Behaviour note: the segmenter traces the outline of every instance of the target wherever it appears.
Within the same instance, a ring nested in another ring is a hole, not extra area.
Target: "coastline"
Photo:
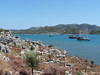
[[[31,39],[32,41],[36,41],[41,40],[42,41],[44,45],[51,45],[51,44],[61,49],[66,50],[68,51],[68,55],[70,56],[77,55],[81,57],[89,59],[89,61],[94,60],[96,64],[100,65],[100,60],[99,62],[100,55],[99,57],[100,50],[99,52],[100,44],[99,45],[100,38],[99,40],[100,36],[100,35],[89,35],[90,38],[95,38],[93,40],[89,41],[78,41],[75,39],[69,39],[69,35],[56,35],[53,37],[49,37],[49,35],[28,35],[22,36],[24,35],[17,35],[22,38],[20,39],[24,39],[23,40],[27,38]],[[95,58],[94,56],[95,54]]]
[[[60,69],[58,74],[61,75],[64,73],[67,72],[68,74],[72,74],[72,75],[77,73],[90,75],[100,74],[99,70],[100,68],[100,66],[94,65],[96,64],[91,64],[88,60],[81,57],[75,56],[67,56],[66,53],[68,53],[64,50],[59,49],[53,46],[48,46],[42,45],[44,44],[39,41],[32,41],[27,39],[23,40],[20,39],[20,37],[14,36],[13,37],[11,33],[4,33],[1,35],[3,39],[5,39],[4,41],[0,43],[1,44],[0,46],[6,47],[8,49],[4,51],[3,50],[2,48],[0,55],[1,54],[0,58],[4,60],[1,61],[3,61],[8,65],[11,65],[11,68],[9,68],[9,71],[13,72],[11,73],[16,73],[15,75],[21,70],[23,69],[27,72],[30,71],[30,68],[27,69],[24,65],[24,63],[22,59],[22,57],[26,54],[24,54],[27,50],[28,52],[31,46],[35,47],[34,48],[34,51],[38,52],[39,54],[40,52],[40,56],[39,56],[42,61],[42,62],[39,67],[40,67],[39,69],[40,73],[43,72],[47,72],[49,68],[49,65],[57,65],[53,67],[58,71],[58,67],[62,69]],[[6,43],[6,45],[2,44],[5,43]],[[96,71],[91,70],[93,69]],[[50,55],[50,56],[47,55],[51,54]],[[5,58],[5,59],[3,58],[4,56]],[[2,70],[4,70],[3,67]],[[7,66],[5,67],[8,68]],[[8,41],[9,39],[9,43]],[[17,70],[14,70],[15,69]],[[61,74],[60,73],[61,71]]]

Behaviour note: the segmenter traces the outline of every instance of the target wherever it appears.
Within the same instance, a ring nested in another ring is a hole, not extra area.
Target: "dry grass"
[[[11,66],[4,60],[0,57],[0,70],[7,71],[11,71]]]

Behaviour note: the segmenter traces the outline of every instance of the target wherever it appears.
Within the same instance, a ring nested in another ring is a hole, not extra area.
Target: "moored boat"
[[[78,35],[70,35],[69,38],[73,39],[77,39],[78,37]]]
[[[54,37],[54,35],[49,35],[50,37]]]
[[[77,40],[89,41],[93,39],[90,38],[78,37]]]

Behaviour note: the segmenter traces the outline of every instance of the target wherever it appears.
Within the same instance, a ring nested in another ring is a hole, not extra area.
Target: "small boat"
[[[50,37],[54,37],[54,35],[49,35]]]
[[[93,39],[81,37],[78,37],[77,40],[89,41]]]
[[[78,35],[70,35],[69,38],[73,39],[77,39],[78,37]]]

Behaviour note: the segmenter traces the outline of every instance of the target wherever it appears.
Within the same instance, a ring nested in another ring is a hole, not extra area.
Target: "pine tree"
[[[32,75],[33,75],[33,71],[34,69],[38,69],[39,62],[39,58],[38,57],[37,58],[38,54],[32,51],[25,53],[26,57],[25,55],[24,61],[27,67],[30,67],[32,70]]]

